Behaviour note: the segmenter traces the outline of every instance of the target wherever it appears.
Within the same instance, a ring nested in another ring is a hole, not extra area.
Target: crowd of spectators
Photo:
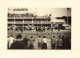
[[[31,36],[30,38],[24,37],[23,39],[21,34],[18,34],[15,39],[13,35],[8,36],[8,40],[7,47],[9,49],[35,49],[34,43],[36,42],[38,48],[36,49],[48,49],[48,39],[52,41],[50,41],[51,43],[51,49],[71,49],[71,37],[70,39],[67,35],[66,38],[64,35],[56,37],[54,34],[51,38],[49,38],[46,36],[42,36],[38,35],[37,38],[34,38],[34,36]]]
[[[35,26],[31,25],[23,26],[16,25],[18,26],[14,25],[10,25],[12,26],[8,26],[8,31],[22,31],[20,32],[27,31],[33,31],[31,30],[40,31],[46,31],[44,30],[50,31],[51,29],[51,27],[47,26]]]
[[[22,25],[20,26],[20,25],[11,25],[11,26],[8,26],[8,31],[21,31],[22,33],[23,31],[33,31],[34,30],[34,31],[40,31],[40,32],[42,31],[42,32],[49,31],[53,32],[53,30],[57,30],[60,31],[60,30],[63,30],[63,29],[60,28],[60,26],[57,27],[51,27],[51,26],[42,26],[41,24],[40,26],[35,26],[35,25],[24,25],[23,26]],[[65,30],[65,29],[64,30]]]

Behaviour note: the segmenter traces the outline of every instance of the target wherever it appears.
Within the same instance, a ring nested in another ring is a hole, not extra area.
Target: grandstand
[[[21,26],[28,25],[41,26],[51,26],[51,20],[50,16],[38,16],[34,14],[29,12],[28,11],[29,10],[23,9],[22,8],[21,11],[20,10],[20,9],[15,9],[16,8],[12,9],[10,7],[8,15],[8,26],[13,25],[17,25],[15,26],[20,25]],[[21,13],[22,11],[23,10],[23,11],[24,12],[26,13]],[[11,9],[13,13],[10,12]],[[24,10],[26,10],[27,12],[24,11]],[[18,12],[19,12],[18,14],[17,12]]]

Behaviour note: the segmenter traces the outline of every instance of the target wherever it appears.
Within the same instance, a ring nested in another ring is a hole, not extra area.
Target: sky
[[[31,11],[36,13],[40,16],[47,15],[47,14],[51,14],[51,17],[52,21],[56,21],[54,22],[58,21],[57,22],[63,21],[62,22],[65,20],[58,20],[54,18],[57,17],[67,16],[67,8],[36,8],[33,10],[32,8]],[[68,12],[68,16],[71,16],[71,8]],[[35,11],[34,12],[34,10],[35,10]]]
[[[43,15],[50,14],[51,12],[52,16],[57,17],[66,16],[67,14],[67,8],[34,8],[36,9],[31,9],[31,11],[35,12],[39,15]],[[69,14],[70,16],[70,11]]]

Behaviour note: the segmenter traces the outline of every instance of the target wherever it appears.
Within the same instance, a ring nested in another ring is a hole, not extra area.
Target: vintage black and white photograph
[[[71,50],[71,8],[34,8],[20,7],[16,7],[18,8],[12,7],[14,8],[8,8],[7,11],[7,48],[8,50],[17,49],[35,50],[45,50],[43,49],[48,50]]]

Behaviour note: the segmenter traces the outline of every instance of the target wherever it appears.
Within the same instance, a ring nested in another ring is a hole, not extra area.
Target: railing
[[[13,23],[24,24],[22,23],[27,24],[33,24],[31,23],[36,24],[50,24],[50,21],[41,21],[43,22],[39,21],[32,21],[34,22],[30,21],[16,21],[12,22],[12,21],[7,23],[11,24],[9,23]]]

